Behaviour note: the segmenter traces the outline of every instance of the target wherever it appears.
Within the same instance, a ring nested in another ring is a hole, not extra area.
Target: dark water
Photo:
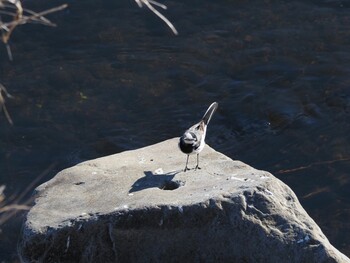
[[[257,168],[272,172],[294,190],[306,210],[320,226],[332,244],[350,257],[350,5],[348,1],[325,0],[291,1],[271,0],[235,1],[231,0],[211,1],[165,1],[169,9],[164,13],[173,22],[180,34],[176,38],[162,21],[145,9],[139,9],[133,1],[104,0],[100,1],[68,1],[70,8],[48,17],[60,26],[53,28],[36,25],[27,25],[15,31],[12,39],[13,63],[9,62],[4,46],[0,50],[0,80],[17,99],[8,100],[7,106],[15,123],[13,127],[7,124],[4,116],[0,115],[0,184],[6,184],[6,196],[23,193],[30,183],[41,175],[35,186],[51,178],[60,170],[85,160],[144,146],[180,135],[189,125],[198,120],[211,102],[218,101],[220,107],[208,129],[207,143],[232,158],[241,160]],[[7,262],[16,262],[16,246],[23,216],[19,213],[0,227],[0,258]],[[35,10],[40,10],[66,2],[58,1],[47,3],[41,1],[25,1],[26,6]]]

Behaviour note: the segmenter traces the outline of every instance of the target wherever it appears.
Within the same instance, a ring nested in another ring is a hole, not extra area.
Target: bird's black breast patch
[[[182,152],[186,154],[189,154],[193,152],[193,146],[194,145],[190,144],[185,143],[185,142],[181,136],[179,143],[179,147]]]

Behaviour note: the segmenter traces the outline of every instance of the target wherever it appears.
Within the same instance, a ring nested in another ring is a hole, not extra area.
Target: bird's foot
[[[199,169],[200,170],[202,168],[197,165],[195,168],[195,170]]]
[[[191,170],[186,166],[184,170],[184,172],[189,171],[187,170]]]

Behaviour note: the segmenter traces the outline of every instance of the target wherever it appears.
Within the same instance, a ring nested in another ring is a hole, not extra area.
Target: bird
[[[187,155],[186,165],[184,171],[190,170],[187,165],[188,165],[189,155],[193,154],[197,154],[197,164],[194,170],[200,169],[199,164],[199,154],[203,149],[205,145],[205,139],[206,135],[207,127],[214,113],[218,107],[218,102],[213,102],[209,107],[205,113],[200,121],[188,129],[184,133],[180,138],[178,145],[181,151]]]

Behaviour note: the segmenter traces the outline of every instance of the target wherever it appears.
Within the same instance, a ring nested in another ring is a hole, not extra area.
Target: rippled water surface
[[[156,16],[145,9],[141,9],[131,0],[111,0],[68,1],[69,6],[67,10],[49,16],[59,27],[53,28],[36,25],[27,25],[15,30],[11,43],[14,61],[8,62],[5,47],[0,47],[0,81],[16,98],[6,102],[15,124],[11,127],[0,114],[0,184],[6,184],[6,196],[17,195],[51,178],[60,170],[82,161],[148,145],[180,135],[187,127],[200,118],[209,104],[214,101],[219,101],[219,109],[209,127],[207,137],[208,144],[232,158],[241,160],[259,169],[270,171],[292,188],[307,211],[318,224],[335,247],[350,257],[350,4],[346,1],[327,0],[283,1],[262,0],[242,1],[227,0],[211,1],[164,1],[169,9],[164,13],[173,22],[180,34],[176,37]],[[0,227],[0,258],[8,262],[16,261],[16,246],[23,216],[19,213]],[[38,11],[66,2],[60,1],[51,2],[26,0],[25,6]]]

